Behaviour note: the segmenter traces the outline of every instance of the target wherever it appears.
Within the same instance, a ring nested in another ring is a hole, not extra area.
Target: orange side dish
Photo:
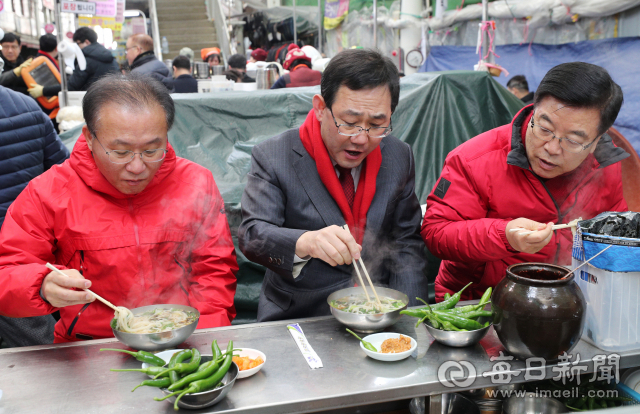
[[[411,338],[401,335],[398,339],[394,338],[387,339],[382,343],[381,348],[381,353],[398,353],[410,350],[411,348]]]
[[[242,371],[254,368],[258,366],[264,362],[262,358],[258,357],[255,359],[251,359],[248,357],[242,357],[234,356],[232,359],[236,364],[239,368],[240,371]]]

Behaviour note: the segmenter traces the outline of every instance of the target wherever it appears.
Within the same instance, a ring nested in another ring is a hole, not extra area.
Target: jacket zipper
[[[142,270],[142,251],[140,241],[139,233],[139,229],[138,225],[134,211],[134,207],[133,200],[129,199],[128,201],[129,205],[129,209],[130,215],[132,219],[134,227],[134,232],[136,243],[137,256],[138,266],[138,274],[140,278],[140,283],[144,290],[146,290],[145,279]]]

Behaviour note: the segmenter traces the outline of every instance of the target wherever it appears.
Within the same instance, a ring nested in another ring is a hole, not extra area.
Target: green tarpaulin
[[[173,94],[176,107],[175,123],[169,134],[169,140],[179,156],[189,159],[211,170],[224,199],[231,229],[237,246],[236,231],[241,219],[240,202],[251,160],[251,150],[254,145],[286,130],[300,126],[311,108],[313,95],[319,93],[319,87],[243,92],[222,92],[214,94]],[[401,81],[400,101],[392,118],[394,135],[412,146],[416,161],[416,192],[421,203],[425,203],[426,198],[439,176],[446,155],[459,144],[476,135],[509,122],[523,104],[484,72],[455,71],[438,73],[421,73],[405,77]],[[248,322],[254,319],[264,268],[249,261],[237,250],[240,268],[236,298],[236,306],[239,313],[237,322]],[[71,146],[80,133],[79,128],[60,136]],[[438,268],[431,264],[429,278],[434,279]]]

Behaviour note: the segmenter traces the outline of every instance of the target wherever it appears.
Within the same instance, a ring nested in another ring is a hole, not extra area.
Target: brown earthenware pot
[[[574,275],[561,279],[570,270],[560,266],[541,263],[523,263],[508,267],[505,277],[497,285],[492,296],[492,309],[494,313],[494,328],[498,337],[508,352],[518,358],[541,357],[549,361],[557,360],[564,352],[569,353],[577,343],[581,335],[585,320],[586,302],[580,289],[574,281]]]

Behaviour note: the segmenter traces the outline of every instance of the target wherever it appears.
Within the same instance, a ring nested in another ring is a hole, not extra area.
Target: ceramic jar
[[[574,280],[574,273],[563,279],[569,270],[560,266],[541,263],[523,263],[507,267],[506,276],[497,285],[492,296],[492,307],[494,314],[494,328],[498,337],[508,352],[518,358],[540,357],[550,361],[557,360],[565,351],[569,354],[579,340],[584,326],[586,311],[586,301],[580,289]]]

